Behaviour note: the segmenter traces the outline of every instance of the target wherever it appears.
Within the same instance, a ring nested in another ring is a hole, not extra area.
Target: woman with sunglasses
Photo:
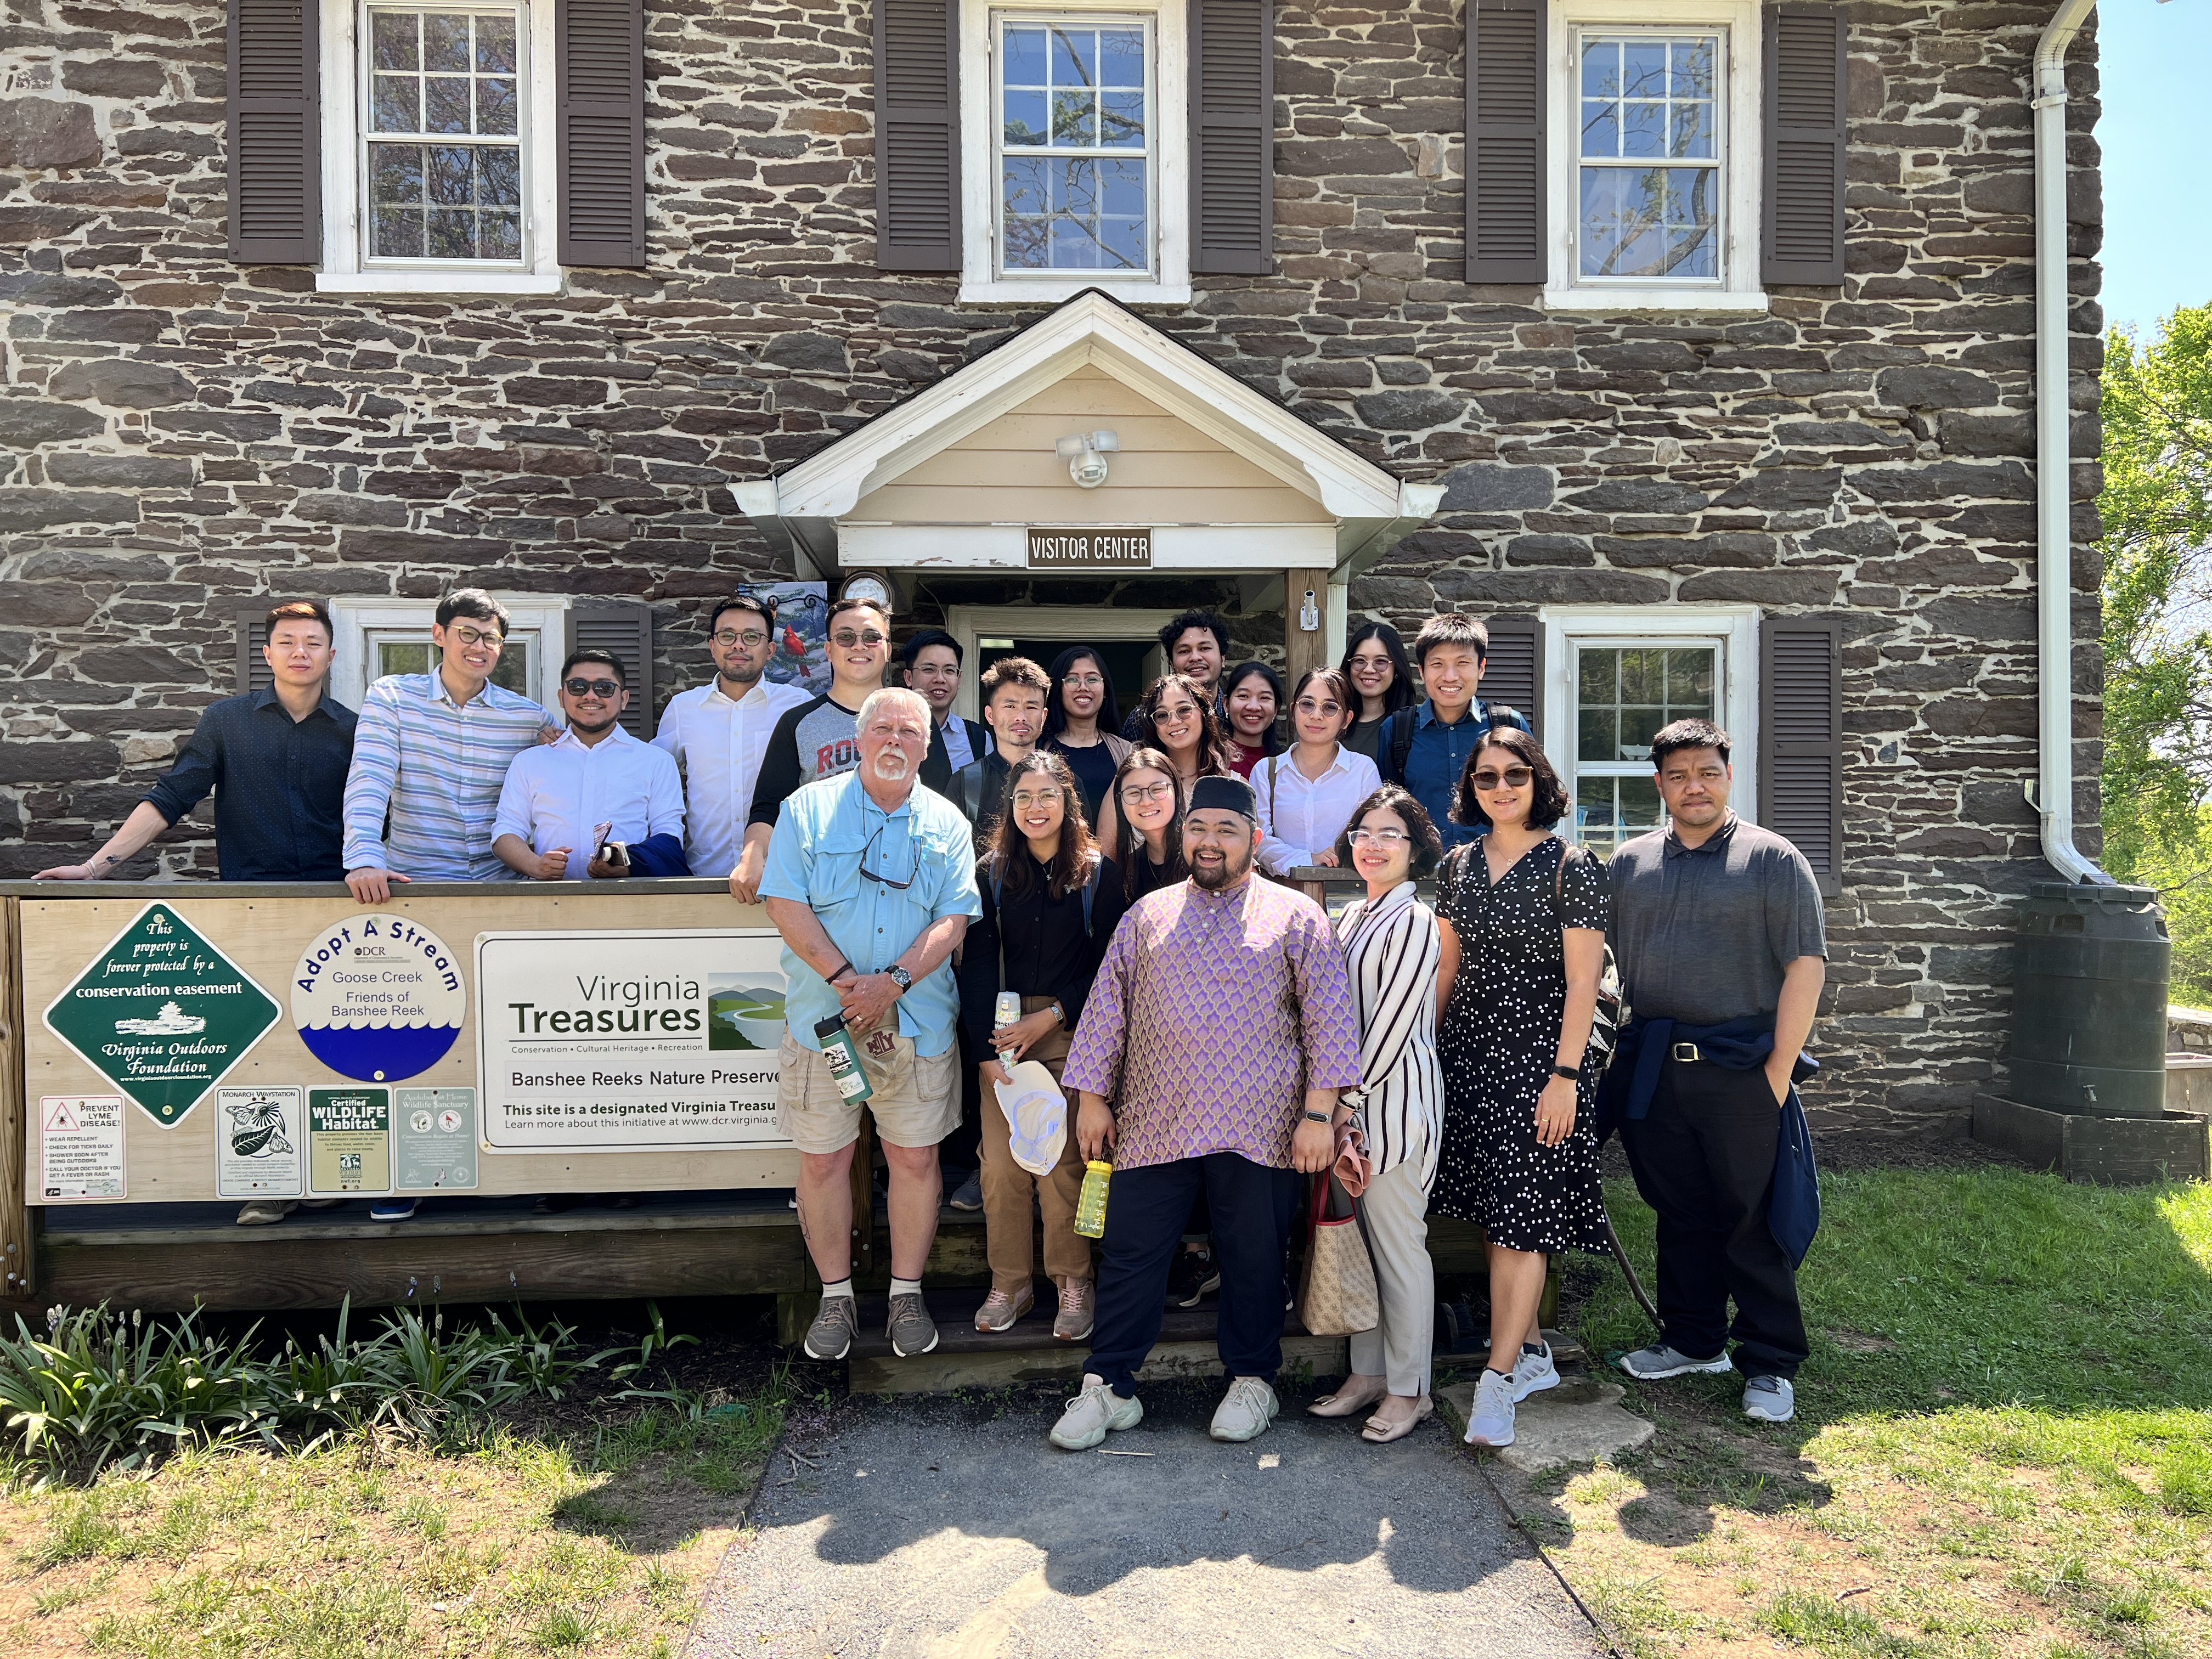
[[[1433,1266],[1426,1246],[1426,1211],[1437,1164],[1443,1091],[1436,1042],[1438,1004],[1449,995],[1456,958],[1447,960],[1437,918],[1417,896],[1416,879],[1437,866],[1442,839],[1418,800],[1402,787],[1378,787],[1361,802],[1337,843],[1337,856],[1365,880],[1368,896],[1349,906],[1335,925],[1360,1024],[1363,1086],[1355,1108],[1338,1113],[1368,1161],[1368,1177],[1355,1202],[1377,1280],[1381,1317],[1375,1329],[1350,1337],[1348,1376],[1335,1393],[1309,1407],[1316,1417],[1348,1418],[1372,1408],[1361,1437],[1376,1444],[1403,1437],[1434,1412],[1430,1393],[1435,1301]]]
[[[1224,706],[1228,727],[1226,747],[1231,771],[1249,780],[1257,762],[1279,753],[1282,745],[1277,732],[1278,718],[1285,704],[1284,683],[1279,674],[1267,664],[1255,660],[1238,665],[1225,678]]]
[[[1061,756],[1038,749],[1014,762],[1004,782],[1005,811],[975,870],[982,915],[965,936],[959,978],[963,1018],[974,1053],[981,1055],[981,1194],[993,1286],[974,1317],[978,1331],[1010,1329],[1036,1303],[1032,1203],[1042,1218],[1044,1269],[1058,1290],[1054,1338],[1078,1342],[1090,1336],[1096,1308],[1091,1244],[1073,1229],[1085,1166],[1071,1121],[1059,1160],[1048,1176],[1035,1176],[1013,1158],[1011,1126],[994,1087],[1009,1082],[1008,1060],[1037,1060],[1058,1079],[1098,964],[1125,908],[1120,872],[1091,840],[1075,775]],[[1002,992],[1020,996],[1022,1016],[1006,1025],[995,1024],[995,1005]]]
[[[1383,622],[1369,622],[1352,635],[1340,667],[1358,702],[1356,717],[1344,739],[1346,748],[1379,763],[1378,743],[1389,714],[1413,704],[1418,694],[1403,639],[1394,627]]]
[[[1079,646],[1065,649],[1051,664],[1043,746],[1063,756],[1082,789],[1087,823],[1103,824],[1102,811],[1109,795],[1114,774],[1134,744],[1119,735],[1120,720],[1112,685],[1102,659],[1088,647]]]
[[[1338,838],[1358,806],[1381,783],[1374,761],[1347,750],[1340,740],[1352,714],[1350,688],[1340,670],[1319,666],[1307,671],[1299,679],[1291,713],[1296,744],[1256,765],[1251,774],[1265,836],[1258,856],[1263,869],[1276,876],[1308,865],[1334,866],[1339,861]]]
[[[1200,776],[1231,775],[1221,723],[1198,684],[1186,675],[1173,673],[1162,677],[1147,690],[1135,714],[1139,747],[1151,749],[1167,758],[1179,788],[1178,800],[1187,799],[1193,783]],[[1121,846],[1117,799],[1109,798],[1102,808],[1100,837],[1110,849]]]
[[[1478,1381],[1466,1437],[1471,1444],[1510,1445],[1516,1402],[1560,1380],[1537,1321],[1549,1255],[1571,1249],[1604,1253],[1608,1245],[1592,1120],[1597,1068],[1585,1064],[1602,969],[1607,890],[1602,866],[1552,832],[1571,805],[1562,782],[1533,735],[1500,726],[1468,759],[1451,817],[1480,833],[1452,851],[1439,869],[1437,913],[1458,964],[1439,1036],[1447,1091],[1443,1146],[1432,1207],[1439,1213],[1481,1224],[1487,1240],[1491,1313],[1489,1362]]]

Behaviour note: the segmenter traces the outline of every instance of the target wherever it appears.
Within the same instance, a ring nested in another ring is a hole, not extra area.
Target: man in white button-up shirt
[[[602,878],[630,874],[629,863],[599,856],[605,842],[635,843],[665,835],[671,850],[683,826],[683,786],[674,762],[662,751],[630,736],[617,722],[628,699],[624,671],[612,653],[586,648],[571,653],[562,668],[559,700],[568,726],[556,742],[518,754],[507,770],[495,826],[494,853],[526,878],[544,880]]]
[[[744,593],[723,600],[710,623],[709,652],[718,672],[714,681],[677,695],[666,706],[653,745],[674,757],[685,779],[684,842],[688,864],[695,876],[726,878],[738,863],[753,793],[766,744],[782,713],[812,699],[805,688],[767,681],[763,675],[776,650],[776,611],[773,597]]]

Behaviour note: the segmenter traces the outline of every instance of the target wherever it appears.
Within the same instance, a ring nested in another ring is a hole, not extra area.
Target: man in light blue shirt
[[[858,769],[802,787],[785,799],[769,846],[760,897],[783,939],[787,1012],[778,1091],[779,1122],[802,1155],[797,1197],[805,1235],[824,1287],[822,1305],[805,1341],[814,1358],[844,1358],[857,1328],[849,1242],[854,1222],[849,1172],[863,1103],[845,1098],[824,1055],[822,1024],[842,1018],[871,1093],[867,1100],[889,1166],[892,1278],[887,1333],[901,1357],[928,1352],[938,1340],[919,1285],[936,1227],[942,1188],[935,1146],[959,1123],[958,998],[950,958],[981,909],[968,823],[947,800],[916,783],[931,744],[928,703],[911,690],[884,689],[868,696],[856,715]]]

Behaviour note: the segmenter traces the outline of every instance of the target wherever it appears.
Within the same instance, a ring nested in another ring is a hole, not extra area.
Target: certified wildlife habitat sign
[[[142,911],[44,1012],[47,1029],[165,1127],[173,1127],[245,1055],[280,1017],[280,1007],[259,986],[166,904],[155,902]]]

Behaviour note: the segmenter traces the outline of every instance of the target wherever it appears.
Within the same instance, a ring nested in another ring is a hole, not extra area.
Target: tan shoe
[[[1089,1338],[1095,1325],[1096,1311],[1095,1280],[1069,1277],[1059,1281],[1058,1310],[1054,1325],[1054,1338],[1065,1341],[1080,1341]]]
[[[1034,1307],[1034,1288],[1025,1286],[1018,1295],[1010,1295],[994,1285],[975,1316],[975,1328],[980,1332],[995,1333],[1006,1331]]]

